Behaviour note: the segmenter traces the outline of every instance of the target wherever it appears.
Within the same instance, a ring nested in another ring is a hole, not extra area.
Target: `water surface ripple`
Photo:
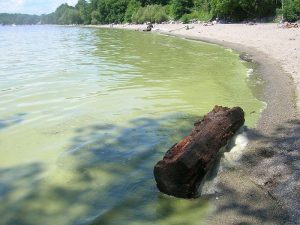
[[[190,131],[194,121],[198,119],[215,105],[234,106],[238,105],[244,108],[248,126],[253,126],[257,120],[263,104],[254,97],[249,87],[246,64],[240,61],[237,54],[217,46],[156,35],[116,30],[107,30],[49,26],[19,26],[15,27],[3,26],[0,30],[0,197],[0,224],[11,225],[26,225],[57,224],[61,225],[82,224],[191,224],[205,224],[205,216],[213,209],[208,201],[202,198],[189,201],[172,198],[161,194],[157,191],[152,173],[153,166],[163,155],[166,150]]]

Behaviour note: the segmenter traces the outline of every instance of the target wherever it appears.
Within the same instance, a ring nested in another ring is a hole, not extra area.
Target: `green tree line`
[[[277,15],[281,15],[289,21],[294,21],[299,20],[300,10],[300,0],[92,0],[88,1],[84,0],[79,0],[75,7],[64,4],[60,5],[53,13],[38,17],[41,24],[97,24],[120,23],[131,22],[135,23],[154,22],[161,22],[169,20],[178,20],[187,21],[193,19],[203,20],[205,21],[217,18],[227,21],[231,21],[235,22],[252,19],[273,18]],[[14,21],[14,23],[19,24],[18,14],[13,14],[9,20],[7,14],[3,19],[0,15],[0,23],[5,24],[10,23],[7,21]],[[28,17],[24,16],[24,20],[27,24],[30,18],[33,19],[28,23],[36,22],[36,16]]]
[[[40,16],[36,15],[18,14],[12,14],[4,13],[0,13],[0,24],[7,25],[15,24],[19,25],[30,24],[37,24],[40,20]]]

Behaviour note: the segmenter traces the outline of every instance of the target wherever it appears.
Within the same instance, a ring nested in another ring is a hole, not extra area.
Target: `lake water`
[[[202,198],[191,200],[176,199],[159,193],[155,185],[152,169],[155,164],[164,154],[166,150],[192,130],[194,122],[218,104],[225,106],[241,106],[246,113],[246,124],[254,127],[264,103],[255,98],[250,89],[258,80],[248,78],[249,67],[241,61],[238,55],[230,50],[213,45],[158,35],[129,31],[50,26],[0,26],[0,203],[0,225],[31,225],[112,224],[196,224],[205,224],[205,217],[213,208],[209,201]]]

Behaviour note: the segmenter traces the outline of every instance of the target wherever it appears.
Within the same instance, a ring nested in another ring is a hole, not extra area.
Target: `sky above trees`
[[[74,6],[77,2],[77,0],[0,0],[0,13],[18,13],[33,14],[37,14],[37,15],[50,13],[54,11],[57,7],[63,3],[67,3],[70,5]]]

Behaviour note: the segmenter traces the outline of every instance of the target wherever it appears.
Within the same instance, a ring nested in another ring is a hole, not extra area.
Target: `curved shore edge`
[[[212,215],[209,222],[216,224],[230,224],[243,221],[253,224],[297,224],[300,218],[299,189],[300,184],[299,177],[299,154],[300,144],[299,139],[300,125],[300,121],[298,117],[295,98],[295,91],[296,87],[290,74],[286,73],[279,62],[266,54],[256,49],[239,44],[207,38],[184,35],[171,34],[164,32],[159,32],[162,34],[219,45],[233,50],[246,57],[255,64],[255,73],[259,75],[265,82],[262,99],[267,103],[267,107],[263,111],[257,124],[256,128],[247,131],[247,137],[250,141],[245,152],[240,160],[240,164],[231,171],[227,170],[218,174],[219,178],[216,185],[218,186],[220,192],[229,192],[224,199],[222,203],[216,203],[218,213],[225,208],[230,209],[222,216]],[[235,212],[242,210],[242,216]],[[246,221],[243,217],[248,214]]]
[[[300,204],[299,200],[300,196],[300,174],[299,169],[300,153],[300,120],[297,111],[295,98],[296,88],[291,75],[284,71],[280,62],[255,48],[236,43],[198,36],[177,34],[158,30],[156,33],[215,44],[231,49],[241,54],[246,54],[248,58],[252,60],[255,65],[256,74],[257,72],[265,82],[262,99],[267,103],[266,109],[262,112],[256,128],[247,131],[247,137],[250,141],[238,164],[226,170],[219,169],[216,181],[216,189],[211,200],[214,204],[216,208],[215,212],[207,218],[207,223],[213,224],[298,224],[300,217]],[[120,29],[135,30],[136,27],[113,26],[114,29]],[[106,25],[104,26],[91,26],[97,28],[111,28]]]
[[[262,99],[267,103],[267,107],[263,111],[257,124],[256,128],[247,131],[247,137],[250,141],[246,151],[240,160],[240,165],[236,168],[234,172],[220,174],[221,178],[218,185],[233,183],[233,177],[237,185],[231,185],[231,189],[248,189],[247,191],[243,190],[240,195],[241,199],[246,195],[251,196],[248,202],[233,208],[239,208],[248,207],[248,204],[258,204],[258,201],[264,201],[266,204],[258,210],[249,210],[254,218],[251,223],[260,218],[256,223],[273,224],[298,224],[300,216],[299,191],[300,182],[299,181],[299,157],[300,141],[299,143],[300,121],[297,112],[295,97],[295,85],[291,76],[283,70],[280,63],[266,54],[256,49],[233,43],[211,39],[204,38],[184,37],[189,39],[203,41],[208,43],[217,44],[224,47],[229,48],[241,54],[247,54],[247,58],[251,60],[255,65],[255,73],[259,75],[265,82]],[[268,200],[261,196],[256,196],[248,185],[237,180],[249,180],[264,193]],[[238,217],[233,220],[239,221]],[[232,220],[227,223],[231,224]]]

